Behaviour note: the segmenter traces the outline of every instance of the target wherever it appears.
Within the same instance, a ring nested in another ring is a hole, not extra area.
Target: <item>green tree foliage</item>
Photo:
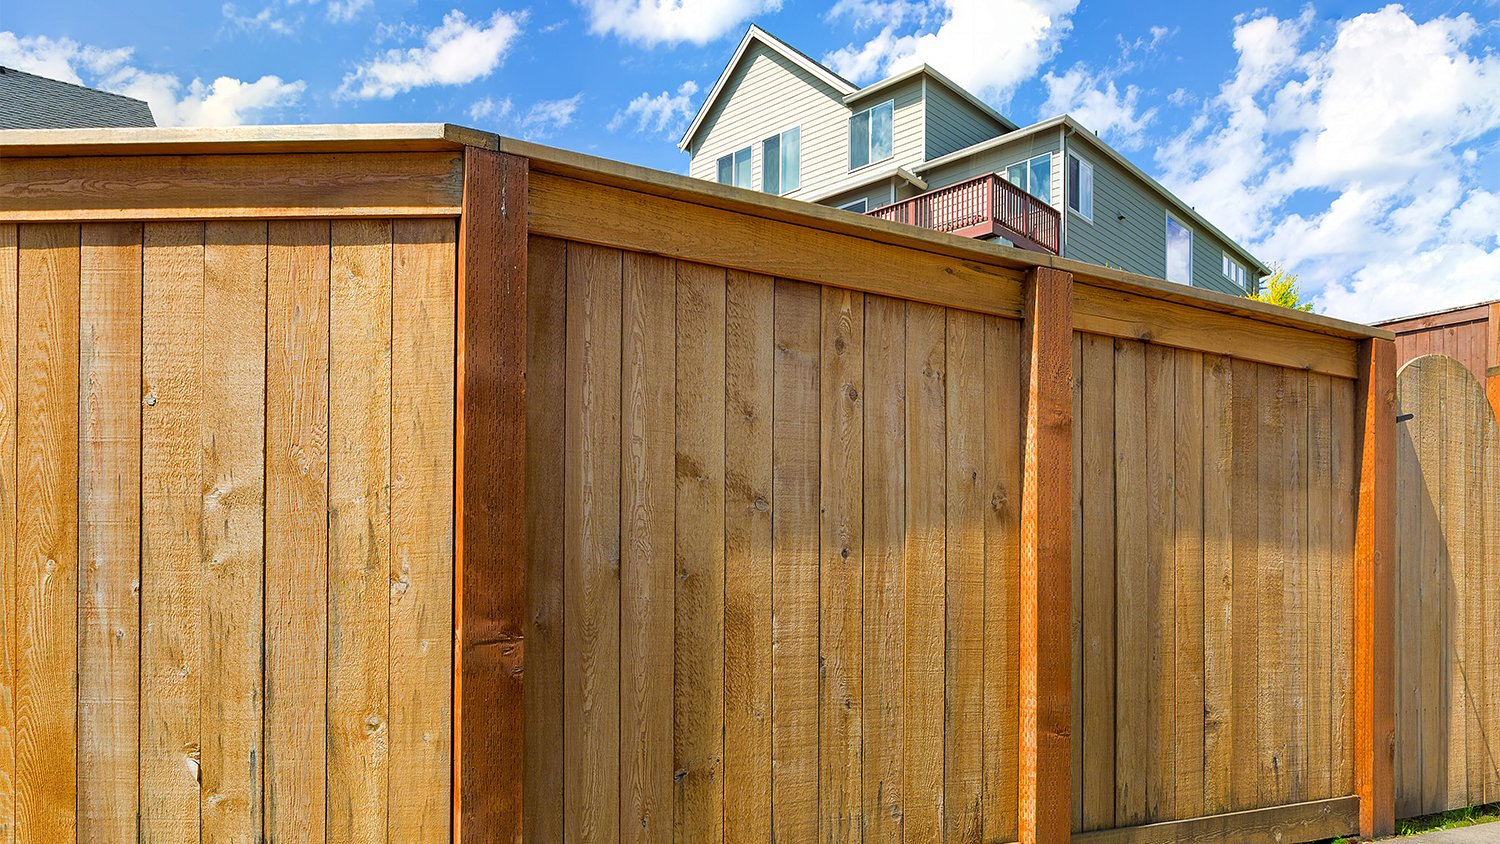
[[[1263,280],[1258,292],[1249,297],[1254,300],[1274,305],[1285,307],[1304,312],[1312,312],[1314,305],[1302,299],[1296,274],[1288,272],[1280,266],[1276,266],[1272,275]]]

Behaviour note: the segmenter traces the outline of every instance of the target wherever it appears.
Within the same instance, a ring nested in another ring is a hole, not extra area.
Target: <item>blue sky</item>
[[[863,84],[924,60],[979,94],[1022,125],[1066,111],[1077,117],[1268,262],[1296,270],[1323,312],[1364,321],[1500,296],[1500,0],[1379,5],[1367,2],[1171,3],[1073,0],[582,0],[417,3],[412,0],[238,0],[228,3],[141,2],[121,4],[52,0],[7,4],[0,16],[0,64],[147,98],[160,124],[448,121],[682,173],[687,160],[674,144],[751,21]]]

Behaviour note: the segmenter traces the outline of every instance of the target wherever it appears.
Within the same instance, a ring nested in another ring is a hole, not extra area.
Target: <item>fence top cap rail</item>
[[[1418,321],[1430,322],[1430,328],[1459,322],[1478,321],[1487,317],[1488,306],[1500,305],[1500,299],[1492,299],[1464,305],[1381,320],[1372,324],[1382,327],[1388,327],[1397,331],[1419,327],[1406,324]]]
[[[1391,330],[1303,312],[1068,259],[928,230],[796,200],[508,138],[500,138],[499,151],[529,159],[532,170],[796,224],[939,254],[963,261],[1020,270],[1046,266],[1071,273],[1078,283],[1110,289],[1345,339],[1395,339]]]
[[[246,126],[211,128],[161,128],[20,129],[0,130],[0,157],[62,157],[247,153],[396,152],[456,150],[468,147],[497,150],[497,135],[446,123],[413,123],[409,124],[350,124]]]

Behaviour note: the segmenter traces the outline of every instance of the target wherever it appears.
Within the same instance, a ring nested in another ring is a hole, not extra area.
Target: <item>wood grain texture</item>
[[[1280,765],[1285,784],[1277,796],[1284,803],[1301,803],[1308,799],[1308,749],[1309,733],[1308,710],[1308,629],[1311,623],[1308,613],[1308,540],[1307,503],[1309,495],[1309,480],[1307,474],[1308,430],[1307,403],[1307,372],[1287,371],[1286,379],[1284,462],[1286,477],[1285,511],[1282,518],[1284,558],[1282,602],[1285,730]]]
[[[675,482],[675,440],[677,303],[674,261],[630,252],[623,257],[622,370],[621,615],[621,692],[621,841],[670,841],[672,833],[674,752],[672,667],[675,663]]]
[[[299,221],[268,224],[266,397],[265,736],[265,835],[275,840],[303,834],[320,841],[326,828],[328,595],[329,281],[330,228],[325,221]]]
[[[1073,512],[1072,551],[1072,651],[1073,657],[1071,738],[1072,752],[1072,833],[1082,832],[1084,823],[1084,732],[1083,723],[1084,701],[1084,550],[1083,545],[1084,525],[1083,443],[1085,438],[1082,394],[1084,388],[1083,335],[1075,331],[1072,336],[1073,468],[1071,505]]]
[[[16,635],[17,547],[16,543],[18,467],[16,449],[17,380],[18,234],[16,225],[0,225],[0,529],[0,610],[0,632],[5,640],[0,643],[0,843],[15,844],[15,725]]]
[[[524,703],[525,523],[527,300],[527,161],[470,147],[464,152],[463,213],[458,232],[458,336],[455,577],[457,581],[454,732],[455,836],[514,842],[523,836]],[[619,284],[613,293],[614,323],[618,327]],[[618,341],[612,371],[618,384]],[[618,428],[616,424],[614,465],[618,467]],[[618,554],[610,553],[610,566],[617,569]],[[618,419],[618,400],[611,411]]]
[[[1114,390],[1113,394],[1115,515],[1115,699],[1115,825],[1135,826],[1147,821],[1146,789],[1148,777],[1149,638],[1147,509],[1147,479],[1146,418],[1147,414],[1145,344],[1117,339],[1114,343]]]
[[[1308,377],[1307,408],[1308,431],[1306,460],[1308,484],[1307,513],[1307,654],[1307,795],[1309,799],[1332,798],[1335,761],[1332,754],[1332,736],[1335,725],[1332,696],[1332,666],[1335,658],[1347,658],[1347,651],[1334,649],[1332,622],[1333,581],[1332,500],[1334,471],[1332,449],[1332,381],[1327,376],[1313,374]]]
[[[390,682],[389,721],[388,840],[430,844],[450,841],[453,699],[452,657],[454,566],[454,441],[456,374],[456,227],[452,220],[397,220],[392,224],[392,324],[389,621]]]
[[[1256,611],[1259,628],[1256,641],[1256,692],[1254,700],[1257,735],[1254,787],[1259,792],[1258,805],[1274,805],[1285,800],[1289,790],[1285,779],[1288,731],[1286,704],[1286,664],[1282,643],[1285,629],[1284,600],[1287,559],[1283,528],[1288,502],[1285,452],[1287,448],[1286,370],[1257,363],[1256,417],[1258,429],[1258,446],[1255,459],[1258,496],[1254,537],[1257,574]]]
[[[906,567],[905,680],[906,684],[905,777],[903,793],[908,796],[903,816],[906,841],[940,841],[943,834],[944,750],[942,733],[935,727],[944,721],[946,599],[944,541],[945,522],[946,376],[946,315],[942,309],[908,302],[906,366],[907,414]]]
[[[944,789],[945,841],[978,842],[982,840],[984,624],[984,548],[985,490],[989,480],[984,471],[985,332],[983,315],[951,310],[947,314],[947,368],[946,527],[946,676],[944,738],[945,784]]]
[[[27,294],[18,298],[17,483],[16,568],[15,821],[17,842],[68,842],[76,840],[76,733],[78,601],[78,522],[80,230],[78,225],[30,225],[19,228],[18,279]]]
[[[819,842],[861,842],[864,826],[863,763],[863,524],[865,303],[863,294],[824,286],[821,300],[820,389],[819,659]]]
[[[200,838],[200,725],[203,654],[199,645],[203,634],[202,489],[201,415],[204,404],[204,223],[146,223],[144,231],[143,265],[142,452],[142,506],[141,781],[153,784],[141,794],[141,841],[168,844]]]
[[[816,840],[818,825],[818,608],[817,604],[819,551],[818,479],[821,316],[820,293],[818,287],[779,279],[775,283],[775,347],[773,403],[772,617],[771,764],[774,841]]]
[[[1205,367],[1202,353],[1177,349],[1175,359],[1173,512],[1175,571],[1175,721],[1173,786],[1176,818],[1189,818],[1207,814],[1204,796],[1206,741],[1206,579],[1205,490],[1212,467],[1204,461],[1205,425]]]
[[[1232,734],[1231,766],[1229,775],[1231,812],[1253,808],[1260,804],[1258,647],[1260,575],[1258,450],[1259,428],[1258,401],[1258,365],[1235,359],[1232,364],[1231,422],[1233,433],[1231,469],[1232,533],[1232,587],[1231,690],[1229,699]]]
[[[139,223],[87,224],[81,230],[79,316],[79,495],[78,766],[78,836],[80,841],[136,840],[139,809],[139,647],[141,396],[140,382],[142,227]]]
[[[238,155],[154,155],[123,157],[8,158],[0,174],[0,220],[11,222],[60,220],[219,219],[233,218],[446,216],[458,214],[463,185],[461,152],[451,151]]]
[[[725,315],[726,273],[721,269],[679,262],[676,281],[677,344],[676,465],[676,648],[673,714],[674,825],[676,841],[714,841],[722,839],[724,788],[722,763],[724,734],[723,694],[725,462]]]
[[[905,797],[903,786],[905,711],[905,627],[906,351],[906,302],[885,297],[865,296],[864,392],[863,567],[862,575],[864,623],[862,647],[866,665],[874,669],[865,676],[862,719],[864,730],[863,812],[866,836],[881,840],[900,840]]]
[[[1083,778],[1083,831],[1115,827],[1115,715],[1116,669],[1115,484],[1114,463],[1115,409],[1114,340],[1086,333],[1082,335],[1081,406],[1083,517],[1082,565],[1083,589]]]
[[[985,320],[984,455],[985,479],[983,507],[985,511],[983,722],[984,771],[983,840],[1019,838],[1019,765],[1012,761],[1020,759],[1020,643],[1021,607],[1021,527],[1024,466],[1023,432],[1030,380],[1022,373],[1022,323],[989,316]],[[1076,628],[1072,599],[1075,589],[1070,558],[1067,562],[1070,588],[1062,591],[1068,617],[1063,633],[1070,656],[1067,682],[1075,676],[1072,643]],[[1072,332],[1064,332],[1060,341],[1070,377],[1064,386],[1061,398],[1051,396],[1072,419]],[[1072,695],[1063,693],[1070,706],[1067,719],[1051,728],[1067,727],[1071,739],[1067,763],[1072,773]],[[1072,430],[1059,446],[1067,451],[1069,470],[1063,477],[1072,484]],[[1072,789],[1055,784],[1048,790],[1060,799]],[[1071,828],[1071,811],[1058,820],[1064,834]],[[1063,549],[1070,556],[1074,545],[1071,534]],[[1071,511],[1071,491],[1062,504]],[[1054,641],[1049,650],[1055,660],[1058,646]],[[1064,514],[1072,531],[1072,513]]]
[[[528,844],[549,844],[563,839],[564,739],[564,562],[566,499],[566,408],[567,314],[566,285],[568,245],[562,241],[534,236],[529,242],[527,296],[527,414],[525,530],[526,622],[522,632],[528,645],[527,676],[523,687],[525,775],[523,785],[524,841]]]
[[[571,840],[615,841],[619,834],[619,718],[620,402],[622,255],[617,251],[570,244],[568,250],[568,363],[566,482],[565,654],[564,743],[570,755],[563,792],[566,837]]]
[[[771,839],[772,611],[772,454],[772,408],[776,351],[773,279],[730,271],[727,276],[725,303],[725,479],[724,760],[724,837],[726,842],[765,842]]]
[[[1073,539],[1073,379],[1082,373],[1074,372],[1073,336],[1068,315],[1072,299],[1072,277],[1062,273],[1038,271],[1028,276],[1020,350],[1023,425],[1019,564],[1020,682],[1019,838],[1024,842],[1065,842],[1074,823],[1071,806],[1073,764],[1072,731],[1072,700],[1073,589],[1071,584]],[[1008,437],[989,438],[1004,449]]]
[[[1361,835],[1388,835],[1394,828],[1393,746],[1394,742],[1394,691],[1391,674],[1391,612],[1394,582],[1394,471],[1395,351],[1392,341],[1370,340],[1361,342],[1356,412],[1360,462],[1356,526],[1354,596],[1354,702],[1355,788],[1361,799],[1360,824]]]
[[[200,809],[204,839],[211,841],[252,840],[261,830],[263,782],[262,695],[264,535],[264,421],[267,270],[267,229],[264,221],[211,222],[205,224],[204,271],[204,345],[201,417],[203,601],[201,711],[202,754]]]
[[[1204,813],[1221,814],[1230,811],[1236,735],[1233,706],[1235,607],[1234,497],[1232,484],[1235,463],[1234,368],[1228,356],[1206,355],[1203,362],[1203,426],[1202,430],[1203,502],[1203,552]]]
[[[1358,799],[1347,797],[1251,810],[1093,833],[1075,837],[1080,844],[1185,844],[1192,842],[1232,841],[1259,844],[1278,844],[1285,841],[1314,841],[1352,835],[1357,825]]]
[[[1357,510],[1358,439],[1355,426],[1356,389],[1353,381],[1335,380],[1332,387],[1333,413],[1333,556],[1336,561],[1333,576],[1333,605],[1330,619],[1335,652],[1342,655],[1333,662],[1332,701],[1334,725],[1331,742],[1334,765],[1334,792],[1341,794],[1355,793],[1353,664],[1355,656],[1354,641],[1354,579],[1357,571],[1354,562]]]
[[[1176,743],[1178,643],[1177,626],[1175,487],[1177,399],[1176,394],[1175,350],[1150,343],[1146,348],[1145,408],[1144,423],[1146,464],[1145,495],[1147,644],[1146,648],[1148,701],[1146,717],[1147,767],[1145,781],[1145,811],[1148,822],[1177,819],[1176,790],[1178,785]]]

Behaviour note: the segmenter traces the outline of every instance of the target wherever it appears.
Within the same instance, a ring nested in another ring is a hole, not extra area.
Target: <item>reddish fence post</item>
[[[1498,421],[1500,421],[1500,301],[1489,305],[1486,340],[1486,375],[1485,382],[1488,399]]]
[[[1026,275],[1023,314],[1024,463],[1021,506],[1019,838],[1023,844],[1046,844],[1069,841],[1071,822],[1071,700],[1072,423],[1072,275],[1048,268],[1035,268]]]
[[[522,831],[523,733],[524,503],[528,159],[469,147],[465,154],[463,204],[459,235],[457,389],[455,585],[454,842],[520,842]]]
[[[1393,667],[1395,543],[1395,469],[1396,355],[1393,341],[1369,338],[1360,342],[1356,433],[1360,443],[1355,561],[1355,691],[1355,783],[1360,802],[1360,835],[1379,836],[1394,833],[1394,696]]]

